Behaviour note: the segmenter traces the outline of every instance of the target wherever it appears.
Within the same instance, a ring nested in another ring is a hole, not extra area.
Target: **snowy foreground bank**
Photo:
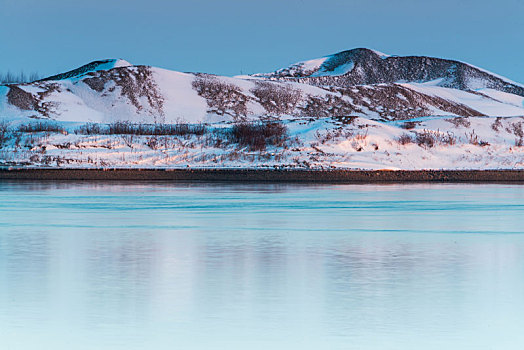
[[[110,124],[79,123],[24,119],[4,120],[0,126],[0,166],[7,167],[98,168],[183,168],[338,169],[372,170],[381,169],[417,170],[422,169],[524,169],[524,117],[446,117],[421,118],[402,121],[380,121],[359,117],[346,117],[238,123],[228,122],[209,124],[134,124],[127,122],[117,122]]]

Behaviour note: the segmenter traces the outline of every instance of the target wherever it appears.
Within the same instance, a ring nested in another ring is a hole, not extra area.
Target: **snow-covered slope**
[[[210,138],[221,138],[213,131],[206,139],[195,136],[189,141],[166,141],[164,150],[151,146],[145,135],[137,136],[136,144],[128,140],[122,146],[108,148],[99,145],[100,139],[88,141],[92,136],[76,136],[76,128],[87,122],[98,123],[103,128],[118,121],[153,124],[208,123],[216,130],[230,127],[233,122],[280,120],[289,130],[289,140],[294,140],[293,151],[277,147],[256,162],[251,158],[256,166],[285,164],[299,166],[365,168],[440,168],[465,168],[522,168],[522,122],[524,114],[524,86],[507,79],[462,62],[426,57],[397,57],[366,49],[354,49],[318,59],[301,62],[273,73],[236,77],[227,77],[198,73],[184,73],[146,66],[135,66],[123,60],[105,60],[93,62],[71,71],[28,84],[0,85],[0,164],[42,164],[41,152],[57,157],[67,156],[77,166],[94,165],[128,166],[130,157],[118,157],[119,152],[141,153],[134,164],[149,166],[178,166],[195,165],[198,157],[201,166],[239,166],[237,161],[229,161],[223,152],[246,152],[236,146],[216,151],[209,147]],[[18,126],[34,123],[39,120],[56,121],[65,135],[54,134],[38,144],[28,143],[27,150],[21,146],[27,136],[27,131],[17,131]],[[114,146],[120,142],[118,137],[107,135],[100,138]],[[176,150],[167,148],[175,145],[192,156],[177,156]],[[430,150],[424,143],[424,137],[435,138]],[[412,138],[406,145],[398,139],[406,133]],[[341,120],[351,120],[351,126],[336,124]],[[195,150],[199,143],[200,155],[213,163],[201,159]],[[6,132],[2,142],[2,125],[13,133]],[[322,138],[323,132],[330,132],[326,140]],[[162,153],[168,158],[157,161]],[[405,132],[404,124],[413,129]],[[357,146],[367,139],[365,146]],[[194,145],[187,150],[187,142]]]
[[[204,74],[180,73],[147,66],[132,66],[122,60],[107,60],[94,62],[72,71],[29,84],[9,85],[0,87],[0,116],[42,118],[70,121],[110,122],[116,120],[128,120],[140,122],[171,122],[183,120],[190,122],[209,122],[239,120],[255,120],[268,117],[283,119],[302,117],[314,118],[345,115],[351,115],[384,120],[407,119],[433,115],[482,116],[513,116],[524,115],[524,107],[521,96],[496,87],[468,90],[449,87],[441,78],[424,83],[387,83],[346,85],[342,84],[324,85],[313,84],[312,79],[323,78],[329,79],[349,77],[348,75],[311,77],[298,79],[279,79],[255,77],[230,78]],[[348,69],[347,63],[333,69],[338,72]],[[324,67],[313,74],[321,74],[327,67],[324,61]]]

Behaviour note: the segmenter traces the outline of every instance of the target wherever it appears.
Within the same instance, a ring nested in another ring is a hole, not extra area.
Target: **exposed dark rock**
[[[135,66],[133,67],[124,67],[116,68],[105,71],[99,71],[87,73],[87,77],[81,80],[92,89],[101,93],[106,90],[110,92],[114,91],[114,87],[119,87],[121,96],[125,97],[140,111],[147,107],[151,109],[150,113],[155,115],[164,116],[163,107],[164,99],[157,86],[152,75],[150,67],[144,66]],[[142,105],[140,98],[146,98],[147,102],[147,106]]]
[[[32,94],[26,91],[15,85],[10,85],[9,90],[7,94],[7,99],[8,103],[19,108],[23,110],[34,110],[37,105],[37,98]]]
[[[56,103],[45,101],[45,98],[52,93],[60,90],[58,84],[50,83],[37,83],[31,84],[43,90],[35,94],[25,91],[18,85],[9,85],[9,90],[7,94],[7,99],[8,103],[23,110],[34,110],[44,117],[49,118],[53,107],[56,107]]]
[[[58,80],[62,80],[74,77],[80,76],[88,72],[90,72],[96,69],[101,65],[109,63],[115,60],[111,59],[107,59],[105,60],[100,60],[91,62],[76,69],[63,73],[51,76],[40,80],[41,81]]]

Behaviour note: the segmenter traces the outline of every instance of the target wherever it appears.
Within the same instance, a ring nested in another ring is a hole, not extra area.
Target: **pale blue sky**
[[[162,0],[131,0],[127,1],[95,0],[82,1],[64,0],[0,0],[0,72],[24,70],[50,74],[71,69],[95,59],[108,58],[123,58],[135,64],[146,64],[181,71],[197,71],[229,75],[270,71],[304,59],[314,58],[356,47],[369,47],[389,54],[406,55],[427,55],[463,60],[524,83],[524,0],[451,0],[429,1],[401,0],[351,0],[347,1],[325,0],[269,0],[249,1],[229,0],[223,1],[201,0],[176,1]]]

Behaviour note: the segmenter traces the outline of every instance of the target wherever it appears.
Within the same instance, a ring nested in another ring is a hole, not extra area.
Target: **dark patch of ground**
[[[63,169],[49,168],[45,169],[25,168],[2,168],[0,172],[0,179],[21,180],[116,180],[150,181],[154,180],[177,181],[224,182],[274,182],[307,183],[411,183],[424,182],[489,183],[515,183],[524,184],[524,170],[428,170],[406,171],[389,171],[385,170],[371,171],[345,170],[312,170],[246,169],[92,169]]]

